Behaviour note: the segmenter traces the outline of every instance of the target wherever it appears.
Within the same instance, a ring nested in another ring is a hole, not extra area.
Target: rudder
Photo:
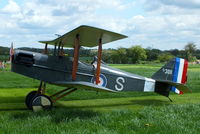
[[[166,64],[159,70],[155,73],[153,74],[152,78],[159,81],[159,80],[164,81],[170,81],[175,83],[184,84],[187,82],[187,75],[188,61],[184,59],[180,58],[174,58],[171,60]],[[173,86],[171,86],[171,91],[172,91],[178,94],[182,94],[183,92],[178,90],[178,89]]]

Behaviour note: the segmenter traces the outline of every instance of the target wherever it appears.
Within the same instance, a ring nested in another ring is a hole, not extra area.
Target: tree
[[[172,49],[168,51],[168,52],[177,57],[181,57],[179,55],[180,51],[177,49]]]
[[[194,56],[198,59],[200,59],[200,49],[197,49],[194,54]]]
[[[140,63],[140,61],[145,60],[146,60],[147,57],[145,49],[138,45],[136,46],[134,46],[128,49],[127,51],[127,55],[129,58],[132,64],[133,63]]]
[[[164,53],[158,56],[158,60],[161,62],[165,62],[170,60],[171,59],[175,57],[171,54],[169,53]]]
[[[146,51],[147,56],[147,60],[150,61],[157,60],[158,56],[162,53],[162,51],[158,49],[153,49],[147,48]]]
[[[106,49],[102,51],[102,60],[106,63],[112,63],[111,54],[111,50]]]
[[[127,52],[125,48],[118,48],[117,53],[119,57],[119,62],[120,64],[124,64],[127,63],[128,57],[127,56]]]
[[[119,57],[117,50],[112,50],[111,53],[111,57],[112,63],[117,64],[121,63],[119,62],[120,60],[120,55]]]
[[[192,43],[187,43],[189,44],[185,45],[184,49],[186,54],[184,55],[187,57],[185,57],[188,61],[192,61],[197,58],[193,56],[193,54],[197,49],[195,44],[191,42]]]

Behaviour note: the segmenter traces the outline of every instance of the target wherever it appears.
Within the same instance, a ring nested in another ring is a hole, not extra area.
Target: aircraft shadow
[[[27,111],[29,110],[25,107],[23,108],[2,108],[1,107],[0,112],[10,112],[8,111],[13,112],[21,111],[19,112],[23,111]]]
[[[19,103],[24,102],[25,98],[26,97],[20,96],[21,97],[17,96],[13,96],[11,97],[0,97],[0,104],[3,103]]]
[[[129,107],[134,106],[132,107],[133,109],[135,105],[146,106],[159,106],[172,104],[170,101],[166,100],[157,100],[152,99],[138,100],[133,99],[126,103],[122,104],[103,104],[79,106],[68,106],[64,105],[61,103],[57,102],[57,105],[50,111],[43,111],[35,113],[34,114],[31,110],[27,110],[26,106],[25,108],[23,97],[14,97],[14,100],[18,100],[18,101],[14,103],[12,99],[12,102],[10,99],[12,98],[13,100],[13,97],[4,97],[0,99],[5,100],[10,100],[10,102],[8,101],[8,108],[4,107],[0,107],[0,112],[13,112],[12,115],[11,117],[10,115],[10,120],[17,119],[22,120],[20,119],[36,118],[41,118],[50,117],[51,122],[57,123],[68,122],[69,122],[76,119],[80,119],[85,120],[97,117],[97,116],[101,115],[101,112],[95,111],[91,109],[94,108],[114,108],[127,106]],[[0,102],[0,106],[6,104],[5,102]],[[18,106],[19,103],[19,108]]]
[[[166,101],[162,100],[148,99],[144,99],[146,100],[133,100],[131,101],[132,103],[133,104],[145,106],[156,106],[169,105],[174,103],[168,100],[164,100]]]
[[[78,118],[81,119],[87,119],[92,118],[99,115],[100,113],[90,110],[83,110],[75,108],[70,108],[70,109],[64,106],[55,108],[52,109],[54,110],[48,111],[43,111],[35,113],[30,110],[27,109],[24,103],[24,97],[19,97],[15,96],[17,97],[1,97],[0,100],[0,112],[12,112],[10,119],[12,120],[15,119],[22,119],[35,118],[50,117],[52,122],[59,123],[64,121],[67,122]]]
[[[20,96],[14,96],[16,97],[11,96],[13,97],[0,97],[0,112],[6,111],[4,112],[11,111],[19,111],[24,110],[22,111],[27,111],[27,107],[26,109],[24,102],[24,97],[22,96],[18,97]]]
[[[39,119],[47,117],[50,118],[51,121],[55,123],[69,122],[74,120],[76,119],[80,119],[85,120],[93,118],[100,115],[100,114],[101,113],[88,110],[69,109],[68,109],[64,108],[59,108],[49,111],[44,111],[33,113],[32,111],[28,112],[24,112],[18,113],[13,114],[10,119],[13,120],[13,119],[18,120],[25,120],[29,118],[29,119],[31,118],[35,119],[39,118]]]
[[[109,104],[97,105],[93,105],[77,106],[67,106],[60,103],[58,103],[58,107],[62,107],[68,109],[79,109],[84,108],[82,109],[87,108],[85,109],[90,108],[103,108],[116,107],[131,106],[137,105],[144,106],[158,106],[169,105],[173,103],[174,102],[171,102],[167,100],[166,101],[160,100],[148,99],[144,99],[146,100],[130,100],[130,102],[129,103],[115,104]]]
[[[131,101],[127,103],[115,104],[101,104],[93,105],[75,106],[67,106],[62,104],[58,102],[57,103],[55,107],[62,108],[66,110],[74,109],[89,108],[101,108],[118,107],[139,105],[144,106],[159,106],[172,104],[173,102],[168,101],[170,100],[165,100],[149,99],[139,100],[135,99],[133,100],[129,100]],[[1,106],[3,103],[4,107],[0,107],[0,112],[1,111],[10,111],[27,110],[25,105],[24,102],[24,97],[1,97],[0,100],[0,106]],[[20,106],[18,108],[18,104],[19,102]],[[4,105],[6,104],[7,106]],[[67,104],[67,101],[66,102]]]

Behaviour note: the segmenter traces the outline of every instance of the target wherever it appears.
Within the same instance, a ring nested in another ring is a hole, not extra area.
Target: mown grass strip
[[[36,113],[30,112],[12,112],[12,114],[9,112],[0,115],[0,122],[0,133],[18,133],[22,134],[41,133],[45,134],[52,133],[50,134],[62,133],[66,133],[70,134],[79,133],[84,134],[93,133],[97,134],[108,133],[114,133],[119,134],[124,133],[128,134],[131,133],[161,133],[165,134],[174,133],[179,133],[184,134],[193,133],[197,134],[200,130],[199,126],[200,120],[199,116],[200,108],[200,104],[186,104],[182,105],[170,105],[162,107],[150,106],[146,106],[139,111],[121,110],[121,109],[110,112],[102,113],[89,110],[71,109],[63,108],[59,108],[55,110]]]
[[[124,97],[113,98],[99,99],[76,100],[60,101],[59,100],[57,104],[56,102],[56,107],[63,107],[67,109],[85,109],[101,111],[111,111],[119,109],[123,109],[138,110],[144,107],[145,106],[158,106],[178,104],[195,104],[199,103],[200,97],[200,93],[186,93],[188,94],[180,95],[173,94],[169,97],[174,101],[172,102],[171,102],[165,97],[157,95],[145,96]],[[1,89],[0,92],[0,109],[1,111],[5,111],[10,109],[17,110],[22,109],[26,109],[25,105],[24,104],[25,97],[27,93],[33,90],[32,88],[23,88],[25,89],[18,88],[14,88],[12,89]]]

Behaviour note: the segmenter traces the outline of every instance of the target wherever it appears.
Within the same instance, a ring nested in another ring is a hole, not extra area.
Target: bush
[[[171,59],[175,57],[171,54],[169,53],[164,53],[158,56],[158,60],[161,62],[165,62],[170,60]]]

